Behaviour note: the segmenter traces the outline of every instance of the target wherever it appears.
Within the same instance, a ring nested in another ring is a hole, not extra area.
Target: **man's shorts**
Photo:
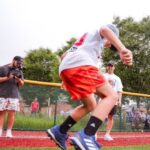
[[[106,83],[106,81],[105,77],[101,74],[100,74],[98,69],[96,67],[90,66],[79,66],[81,67],[77,67],[69,69],[63,70],[60,75],[63,82],[62,84],[64,88],[65,89],[70,92],[71,98],[71,99],[76,100],[82,99],[90,95],[91,94],[96,92],[96,88]]]
[[[18,98],[6,98],[0,97],[0,111],[9,110],[20,111],[19,100]]]

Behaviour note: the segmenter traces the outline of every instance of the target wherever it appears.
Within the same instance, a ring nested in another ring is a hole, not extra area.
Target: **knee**
[[[88,106],[87,109],[88,112],[92,112],[93,111],[95,107],[91,106]]]

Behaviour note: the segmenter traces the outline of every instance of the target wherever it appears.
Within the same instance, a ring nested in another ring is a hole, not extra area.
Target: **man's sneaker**
[[[104,140],[111,141],[113,141],[113,138],[108,134],[107,134],[104,136]]]
[[[84,133],[84,130],[79,131],[78,134],[77,132],[75,136],[71,137],[70,138],[71,143],[75,148],[77,150],[77,149],[80,150],[78,149],[83,150],[98,150],[100,149],[100,145],[96,142],[95,137],[96,136],[89,136]]]
[[[2,128],[1,130],[0,128],[0,138],[2,136],[3,132]]]
[[[68,136],[69,135],[60,133],[60,126],[54,126],[54,127],[47,130],[48,136],[52,138],[52,139],[62,150],[66,150],[66,141],[68,137]]]
[[[11,130],[7,130],[6,133],[6,137],[10,138],[13,137],[12,134]]]

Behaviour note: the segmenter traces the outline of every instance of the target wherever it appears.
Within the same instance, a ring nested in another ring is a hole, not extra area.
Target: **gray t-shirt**
[[[19,96],[19,86],[16,80],[15,79],[11,79],[0,83],[0,97],[9,98],[18,98]],[[9,65],[4,65],[6,66],[1,66],[0,69],[0,77],[6,77],[9,73],[11,69]],[[23,74],[21,70],[21,77],[23,80]]]

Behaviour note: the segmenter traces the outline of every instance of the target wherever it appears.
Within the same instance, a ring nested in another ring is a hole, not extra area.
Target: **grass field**
[[[150,150],[150,145],[145,145],[141,146],[134,146],[120,147],[107,147],[101,149],[105,150]],[[58,148],[0,148],[2,150],[61,150]],[[68,148],[68,150],[74,150],[74,148]]]

